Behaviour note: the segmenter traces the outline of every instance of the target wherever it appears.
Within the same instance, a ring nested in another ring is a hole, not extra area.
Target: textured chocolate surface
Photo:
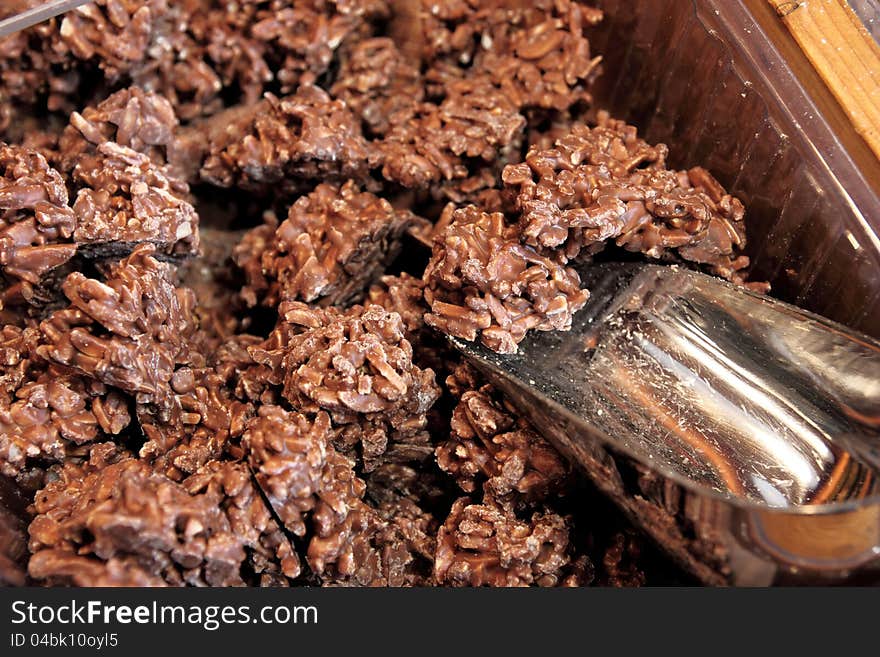
[[[454,503],[451,512],[438,534],[434,576],[438,584],[457,586],[525,586],[530,585],[555,586],[563,579],[563,570],[568,562],[568,528],[564,519],[556,514],[535,512],[530,518],[520,520],[510,508],[488,499],[482,504],[474,504],[467,498],[461,498]]]
[[[5,282],[2,298],[5,305],[23,302],[38,304],[45,299],[48,293],[40,289],[43,277],[72,258],[77,251],[72,237],[77,227],[76,217],[68,202],[68,193],[61,175],[48,165],[44,157],[32,150],[0,143],[0,268]]]
[[[60,138],[61,168],[67,172],[71,171],[79,164],[86,166],[97,157],[97,148],[106,141],[111,141],[148,156],[157,165],[162,166],[174,157],[176,133],[179,123],[173,108],[164,96],[146,92],[137,87],[130,87],[116,92],[95,106],[71,114],[69,123]],[[92,163],[91,167],[100,166],[100,163]]]
[[[427,413],[439,395],[433,370],[417,367],[412,360],[412,346],[405,337],[403,323],[399,315],[380,306],[354,307],[345,313],[330,309],[313,309],[299,301],[281,304],[282,321],[266,344],[250,349],[254,359],[272,370],[272,382],[282,386],[281,394],[293,407],[309,413],[326,411],[340,431],[334,442],[347,454],[357,448],[366,472],[385,460],[427,459],[432,450],[427,429]]]
[[[189,190],[187,184],[167,174],[146,155],[116,143],[107,141],[98,146],[95,158],[81,158],[72,173],[73,180],[80,188],[72,207],[79,220],[74,236],[84,254],[92,257],[101,256],[123,255],[136,245],[145,243],[155,245],[162,255],[175,257],[193,255],[198,252],[198,217],[193,207],[186,199]]]
[[[549,493],[560,489],[568,472],[568,467],[557,452],[541,437],[527,421],[510,412],[493,398],[493,388],[483,385],[479,390],[469,390],[462,395],[452,414],[450,439],[438,445],[436,452],[439,467],[453,476],[465,492],[474,493],[480,485],[497,499],[513,498],[544,499]]]
[[[395,210],[388,201],[368,192],[362,191],[350,180],[342,186],[322,184],[307,196],[302,196],[291,206],[286,220],[276,227],[273,222],[255,228],[252,235],[245,236],[235,254],[236,261],[246,274],[248,286],[241,292],[249,305],[261,304],[275,307],[282,300],[312,302],[344,306],[361,299],[370,283],[379,278],[400,250],[403,234],[418,220],[411,212]]]
[[[365,178],[376,157],[373,149],[362,136],[358,123],[344,101],[332,99],[322,88],[303,84],[293,95],[282,97],[270,95],[243,111],[230,123],[223,114],[216,119],[222,122],[219,127],[210,131],[211,139],[207,156],[201,170],[202,180],[221,187],[234,187],[261,193],[275,192],[294,193],[308,188],[308,181],[343,181],[349,178]]]
[[[0,583],[13,585],[192,586],[631,586],[669,581],[672,568],[599,497],[503,395],[460,360],[447,334],[511,353],[529,330],[566,330],[588,296],[574,270],[604,248],[698,266],[743,285],[748,283],[743,208],[705,169],[670,170],[665,145],[647,143],[630,127],[594,107],[591,88],[602,67],[587,35],[602,13],[575,0],[415,0],[98,1],[0,41],[0,386]],[[17,0],[0,8],[0,17],[37,3]]]
[[[570,327],[573,314],[585,304],[589,292],[581,289],[578,275],[554,254],[546,255],[522,242],[519,227],[507,224],[503,213],[483,213],[474,206],[467,206],[455,213],[451,225],[436,237],[434,252],[424,275],[427,285],[425,296],[432,310],[425,318],[428,324],[451,335],[472,341],[478,338],[490,348],[501,353],[513,352],[528,330],[565,330]]]
[[[279,536],[261,499],[254,489],[246,468],[238,464],[211,463],[180,485],[155,472],[145,463],[131,459],[124,459],[81,477],[62,477],[38,494],[35,505],[36,516],[30,527],[31,575],[40,579],[75,576],[78,570],[88,568],[88,564],[77,565],[68,557],[87,554],[91,565],[106,562],[106,577],[113,576],[115,570],[133,568],[134,576],[156,578],[169,584],[243,585],[242,571],[247,564],[257,576],[261,567],[253,568],[256,555],[296,576],[298,569],[295,554],[285,540]]]
[[[597,126],[592,128],[576,123],[570,133],[557,140],[551,149],[531,149],[524,163],[507,167],[502,175],[505,184],[515,189],[523,242],[532,246],[558,250],[571,260],[593,245],[612,240],[618,246],[658,259],[672,251],[682,258],[709,266],[714,273],[738,282],[744,282],[739,270],[748,266],[748,258],[741,253],[745,245],[744,210],[740,200],[730,196],[706,170],[698,167],[685,171],[671,171],[665,165],[667,147],[662,144],[653,147],[637,137],[636,129],[600,112]]]

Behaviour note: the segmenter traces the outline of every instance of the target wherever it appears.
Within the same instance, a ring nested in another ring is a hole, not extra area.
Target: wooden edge
[[[880,160],[880,48],[845,0],[807,0],[799,2],[778,0],[767,0],[771,5],[848,116],[856,131],[866,142],[876,157]]]

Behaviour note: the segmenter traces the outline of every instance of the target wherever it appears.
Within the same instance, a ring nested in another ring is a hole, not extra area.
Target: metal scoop
[[[719,279],[677,267],[630,263],[591,265],[580,273],[592,296],[567,332],[535,332],[523,340],[516,355],[498,355],[479,345],[452,339],[457,348],[520,408],[556,447],[587,473],[595,484],[685,569],[708,584],[756,585],[880,581],[880,342],[790,305],[751,293]]]
[[[51,0],[19,13],[0,21],[0,38],[5,37],[61,14],[92,1],[93,0]]]

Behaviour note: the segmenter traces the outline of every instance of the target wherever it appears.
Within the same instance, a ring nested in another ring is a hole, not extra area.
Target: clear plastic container
[[[594,51],[603,55],[605,72],[596,89],[596,103],[637,126],[648,141],[668,143],[672,166],[703,165],[747,205],[748,253],[753,261],[753,279],[771,281],[773,295],[880,338],[880,163],[854,129],[766,0],[595,0],[607,16],[591,35]]]

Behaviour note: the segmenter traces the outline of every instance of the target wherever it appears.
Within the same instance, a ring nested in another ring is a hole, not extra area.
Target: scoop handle
[[[94,0],[49,0],[49,1],[10,17],[0,20],[0,38],[4,38],[22,30],[54,17],[85,4]]]

